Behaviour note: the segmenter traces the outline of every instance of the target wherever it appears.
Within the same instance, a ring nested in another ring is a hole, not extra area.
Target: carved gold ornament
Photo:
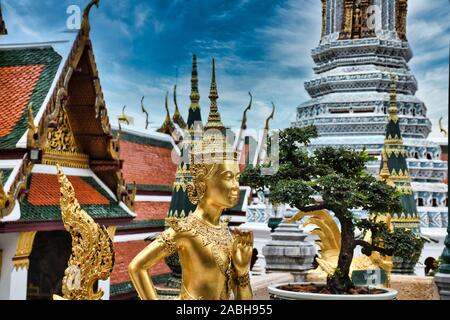
[[[103,226],[99,226],[80,206],[75,196],[75,192],[73,186],[64,174],[59,166],[57,166],[58,178],[61,185],[61,195],[60,202],[62,219],[66,230],[72,235],[72,251],[62,283],[62,287],[63,299],[76,300],[100,300],[103,295],[102,288],[95,292],[93,287],[98,280],[107,280],[112,271],[114,263],[114,252],[112,239],[107,229]],[[60,299],[62,298],[54,294],[54,299]],[[114,230],[110,229],[111,234]]]
[[[37,231],[29,231],[20,233],[19,238],[17,243],[16,252],[12,259],[13,263],[15,269],[18,270],[22,268],[27,268],[28,270],[29,264],[29,256],[32,250],[33,246],[34,239]]]
[[[338,260],[341,247],[341,234],[336,223],[330,214],[325,210],[318,210],[310,212],[299,212],[291,218],[286,221],[292,223],[306,217],[311,217],[302,226],[313,225],[319,227],[310,232],[320,238],[315,242],[320,248],[320,257],[315,259],[319,265],[317,268],[308,272],[307,281],[326,281],[328,276],[334,274],[338,264]],[[390,279],[390,274],[392,270],[392,257],[384,256],[377,252],[373,251],[371,256],[358,256],[353,258],[349,274],[356,270],[365,270],[378,268],[382,269],[386,272],[388,279],[388,286]],[[389,215],[378,217],[387,224],[391,230],[393,221]],[[372,241],[370,232],[366,232],[364,240],[370,243]]]

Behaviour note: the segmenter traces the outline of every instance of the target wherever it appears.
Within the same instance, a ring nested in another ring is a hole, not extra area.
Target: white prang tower
[[[427,138],[431,130],[431,123],[427,116],[427,109],[424,103],[414,95],[417,90],[417,82],[408,65],[412,55],[406,35],[407,0],[322,0],[322,33],[319,45],[312,50],[312,57],[315,63],[315,78],[305,82],[305,87],[311,98],[297,107],[297,117],[294,126],[306,126],[314,123],[320,136],[312,141],[312,148],[328,145],[343,146],[359,149],[365,147],[370,154],[377,156],[378,160],[368,164],[368,168],[374,175],[378,175],[388,119],[389,99],[389,89],[392,77],[396,79],[398,116],[413,191],[420,219],[421,230],[423,234],[444,234],[448,223],[448,207],[447,184],[443,182],[447,174],[447,163],[441,160],[441,147]],[[436,257],[440,255],[442,248],[436,250]]]

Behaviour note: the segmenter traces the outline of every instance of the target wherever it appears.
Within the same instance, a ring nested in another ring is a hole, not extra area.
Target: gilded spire
[[[197,62],[197,58],[195,54],[194,53],[192,60],[192,64],[191,83],[191,88],[190,101],[191,99],[190,109],[196,110],[196,109],[200,108],[199,104],[200,96],[198,89],[198,81]]]
[[[172,118],[173,122],[177,124],[179,127],[183,129],[186,128],[186,124],[179,111],[178,105],[177,103],[176,90],[177,86],[175,85],[174,85],[173,98],[174,100],[175,110],[174,114]]]
[[[387,180],[390,176],[389,168],[388,167],[388,159],[387,150],[384,148],[382,152],[382,163],[383,161],[382,167],[380,171],[379,175],[382,181],[387,181]]]
[[[390,99],[388,112],[389,114],[389,121],[393,121],[395,124],[398,120],[398,116],[397,99],[396,79],[395,75],[391,75],[390,78],[391,81],[389,95]]]
[[[224,125],[222,124],[220,114],[218,110],[217,101],[218,97],[219,98],[217,90],[216,78],[215,69],[215,61],[213,58],[212,63],[212,78],[211,82],[209,98],[210,100],[210,110],[207,125],[206,123],[205,129],[215,128],[216,129],[224,129]]]
[[[0,5],[0,35],[6,35],[7,33],[7,31],[5,23],[3,19],[1,6],[1,2]]]

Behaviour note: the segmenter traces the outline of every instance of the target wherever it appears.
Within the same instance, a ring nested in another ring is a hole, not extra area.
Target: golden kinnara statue
[[[215,65],[213,59],[213,70],[210,95],[211,106],[208,120],[202,140],[194,145],[191,155],[190,169],[192,176],[192,184],[188,185],[188,197],[197,206],[196,211],[186,218],[166,218],[170,227],[159,236],[133,259],[129,266],[130,277],[141,299],[159,299],[147,270],[169,255],[178,252],[182,269],[182,283],[179,299],[188,300],[204,299],[208,300],[229,299],[232,291],[236,299],[252,299],[252,292],[249,279],[249,270],[253,246],[253,234],[248,231],[235,230],[230,232],[227,221],[219,221],[223,209],[235,206],[239,199],[239,181],[240,173],[236,153],[224,138],[224,129],[217,106],[217,88],[215,78]]]

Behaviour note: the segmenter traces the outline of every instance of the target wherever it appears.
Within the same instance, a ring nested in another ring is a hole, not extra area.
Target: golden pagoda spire
[[[222,124],[220,114],[218,110],[217,101],[218,97],[219,98],[217,90],[216,78],[215,69],[215,61],[213,58],[212,63],[212,78],[211,82],[209,98],[210,100],[210,110],[207,123],[205,127],[205,130],[212,128],[219,129],[224,129],[224,125]]]
[[[390,99],[388,111],[389,115],[389,121],[393,121],[395,124],[398,120],[398,116],[397,99],[397,95],[396,80],[396,76],[391,74],[390,79],[391,81],[389,95]]]
[[[191,90],[190,99],[191,103],[190,105],[190,109],[195,110],[199,108],[200,95],[198,89],[198,81],[197,62],[197,58],[195,54],[194,54],[192,59],[192,63],[191,84]]]

